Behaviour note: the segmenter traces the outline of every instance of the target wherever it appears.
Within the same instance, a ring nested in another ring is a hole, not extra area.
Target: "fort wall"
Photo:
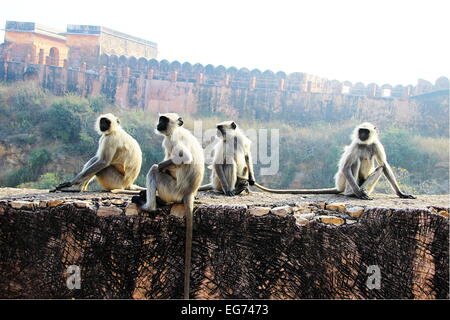
[[[405,126],[412,128],[423,129],[449,127],[448,100],[448,78],[439,78],[435,85],[428,82],[406,87],[386,85],[379,87],[374,83],[367,86],[345,82],[331,81],[301,73],[286,74],[282,72],[275,73],[269,70],[265,71],[218,67],[196,64],[151,60],[103,55],[100,58],[98,69],[90,69],[86,63],[82,63],[79,68],[69,67],[68,61],[61,67],[42,63],[38,64],[26,63],[6,60],[0,63],[0,81],[7,82],[32,79],[55,94],[60,95],[71,92],[84,97],[105,96],[109,101],[123,108],[145,110],[149,112],[210,113],[220,113],[229,117],[245,116],[253,119],[270,120],[282,119],[288,121],[302,122],[321,121],[332,122],[353,119]],[[431,106],[427,97],[435,97]]]

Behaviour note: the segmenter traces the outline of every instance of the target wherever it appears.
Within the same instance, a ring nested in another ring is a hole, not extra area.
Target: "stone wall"
[[[141,57],[145,59],[151,59],[157,57],[158,52],[156,44],[145,40],[129,36],[113,30],[106,28],[102,27],[102,32],[100,36],[100,47],[101,49],[100,54],[115,55],[119,56],[134,57]]]
[[[400,200],[394,197],[375,195],[376,200],[370,202],[332,195],[302,197],[291,195],[269,195],[258,193],[232,198],[202,193],[196,201],[192,260],[191,297],[198,299],[310,299],[449,299],[449,243],[448,196],[419,196],[419,200]],[[179,216],[179,205],[164,207],[154,214],[139,212],[128,197],[106,193],[72,193],[54,194],[10,189],[0,201],[0,298],[110,298],[159,299],[181,298],[183,289],[184,219]],[[69,266],[78,266],[81,273],[80,289],[69,289],[66,284]],[[368,281],[374,267],[378,268],[379,286],[369,286]]]
[[[281,119],[285,121],[303,122],[320,121],[330,122],[353,119],[408,126],[413,128],[426,127],[438,128],[448,127],[448,90],[443,89],[446,80],[440,79],[438,90],[415,96],[406,96],[402,98],[375,96],[350,93],[342,94],[339,88],[347,84],[316,79],[313,86],[312,76],[297,73],[291,74],[238,70],[231,68],[184,64],[176,62],[137,59],[102,55],[100,63],[108,66],[96,70],[83,63],[77,68],[71,68],[67,62],[63,67],[7,61],[0,63],[0,81],[10,82],[26,79],[33,79],[54,93],[60,95],[70,92],[85,96],[93,96],[104,95],[112,102],[124,108],[134,108],[156,112],[165,112],[170,111],[182,113],[222,113],[232,117],[243,116],[265,120]],[[429,122],[423,121],[425,115]]]

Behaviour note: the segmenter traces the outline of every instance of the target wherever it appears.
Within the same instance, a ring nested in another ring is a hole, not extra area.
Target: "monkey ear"
[[[182,126],[184,123],[181,117],[178,119],[178,126]]]
[[[116,120],[119,125],[120,123],[120,119],[117,118]]]
[[[232,122],[231,125],[231,127],[233,130],[236,129],[237,126],[235,122]]]

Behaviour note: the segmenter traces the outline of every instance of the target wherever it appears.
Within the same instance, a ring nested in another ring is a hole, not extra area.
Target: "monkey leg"
[[[349,196],[356,196],[354,191],[349,181],[346,179],[345,189],[344,191],[344,195]],[[354,164],[351,169],[351,175],[352,175],[355,182],[359,174],[360,167],[360,163],[359,162],[355,164]]]
[[[236,184],[237,180],[237,174],[236,167],[235,163],[232,164],[227,164],[215,165],[215,171],[213,171],[212,185],[216,191],[221,192],[228,196],[234,196],[234,188]]]
[[[249,184],[247,180],[238,180],[236,183],[235,189],[234,191],[235,195],[239,195],[240,194],[244,191],[247,191],[248,193],[249,189],[248,188]]]
[[[344,174],[339,171],[338,171],[335,176],[335,183],[336,189],[340,192],[344,192],[346,187],[346,179],[344,175]]]
[[[369,175],[365,181],[361,184],[360,188],[364,190],[369,196],[373,191],[373,190],[378,182],[383,173],[383,168],[384,167],[380,166],[373,172]]]
[[[111,165],[104,169],[103,169],[96,174],[96,177],[98,181],[102,188],[109,191],[115,189],[124,189],[124,175],[120,172],[113,166]]]
[[[148,173],[146,179],[146,183],[147,187],[146,192],[146,203],[142,207],[143,210],[152,211],[156,210],[157,206],[157,199],[156,192],[158,192],[159,197],[162,201],[166,203],[177,202],[181,202],[183,199],[183,195],[177,192],[177,184],[175,179],[169,174],[165,172],[160,172],[157,163],[151,167]]]
[[[92,175],[91,177],[87,179],[82,182],[80,191],[82,192],[87,191],[88,186],[93,179],[94,179],[95,175]]]

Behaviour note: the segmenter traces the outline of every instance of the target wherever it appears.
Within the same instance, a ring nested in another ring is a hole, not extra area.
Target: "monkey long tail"
[[[183,201],[185,209],[186,227],[185,250],[185,254],[184,277],[184,299],[189,299],[190,287],[191,266],[192,248],[193,211],[194,197],[191,195],[184,197]]]
[[[212,190],[214,189],[212,185],[213,184],[208,184],[206,185],[200,186],[198,190],[199,191],[207,191]]]
[[[136,195],[140,193],[140,191],[133,190],[117,189],[113,189],[109,191],[112,193],[116,194],[120,194],[135,195]],[[143,190],[145,190],[144,188]]]
[[[272,189],[262,186],[255,182],[254,186],[263,191],[279,194],[337,194],[341,193],[338,189],[334,188],[314,189]]]

